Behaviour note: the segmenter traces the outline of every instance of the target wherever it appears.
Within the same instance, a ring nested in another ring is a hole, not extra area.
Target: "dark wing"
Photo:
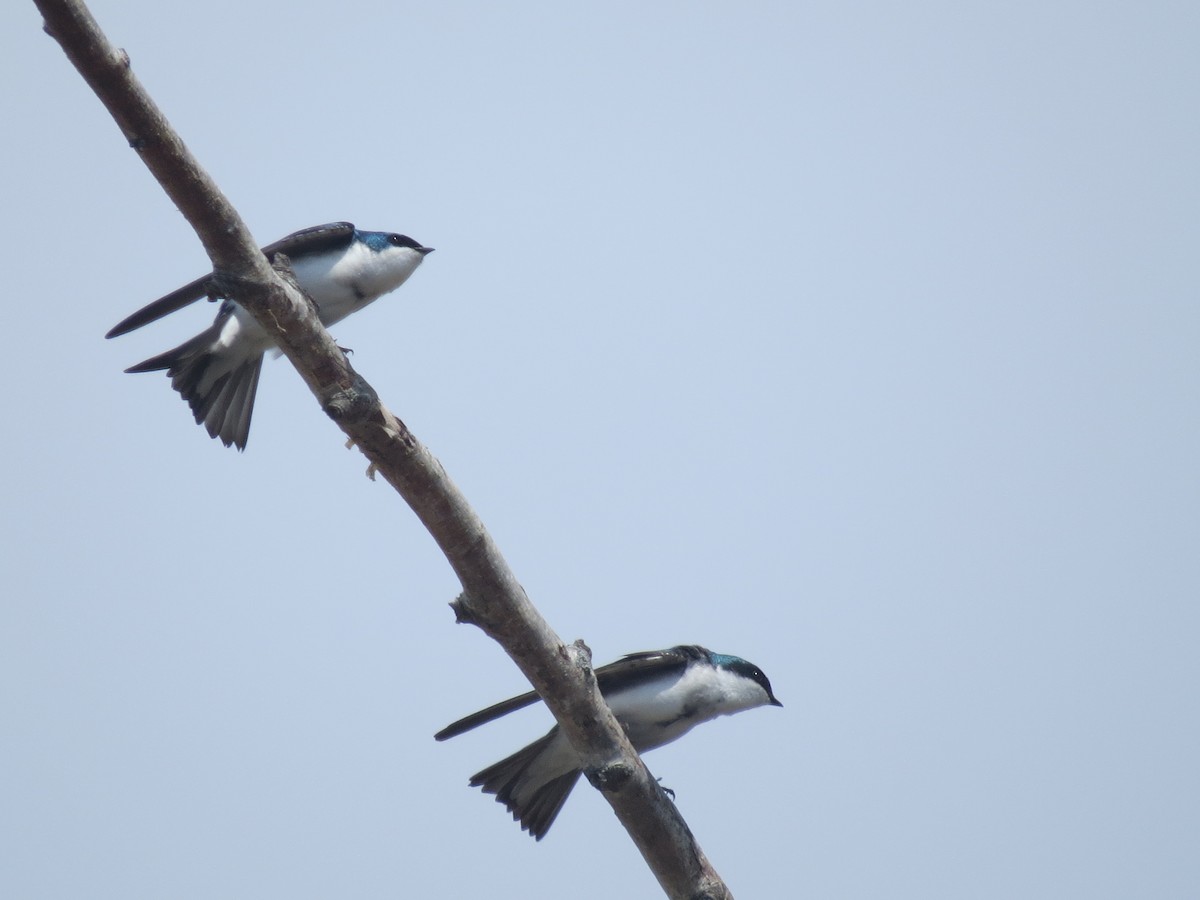
[[[110,339],[128,333],[180,309],[206,296],[207,292],[206,285],[210,276],[206,275],[170,293],[128,316],[107,332],[105,338]]]
[[[355,230],[355,225],[347,222],[337,222],[300,230],[262,248],[264,254],[269,258],[280,252],[293,256],[304,253],[319,252],[348,244]],[[112,328],[105,336],[110,339],[128,333],[185,307],[207,295],[207,283],[211,276],[206,275],[166,295],[128,316]]]
[[[700,647],[680,646],[666,650],[641,652],[630,654],[617,661],[598,668],[594,672],[602,695],[617,690],[631,682],[686,668],[689,657],[708,654]],[[435,734],[435,740],[442,741],[463,733],[515,711],[532,705],[542,698],[532,691],[503,701],[454,722]]]
[[[666,650],[638,652],[626,655],[619,660],[596,669],[595,673],[601,693],[605,695],[627,686],[632,682],[652,680],[654,676],[681,671],[688,665],[688,659],[706,653],[703,648],[687,646],[678,646]]]
[[[350,241],[356,229],[351,222],[336,222],[299,230],[261,249],[268,259],[281,252],[289,256],[321,252],[346,246]]]
[[[435,740],[442,741],[458,735],[501,717],[509,713],[529,706],[537,702],[542,698],[535,692],[531,691],[501,702],[456,721],[435,734]]]

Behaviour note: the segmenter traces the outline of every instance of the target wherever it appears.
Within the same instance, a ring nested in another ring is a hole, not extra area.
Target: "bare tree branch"
[[[112,115],[128,141],[195,230],[212,261],[215,277],[223,292],[247,308],[292,361],[324,409],[416,513],[447,558],[464,588],[454,607],[460,621],[474,623],[500,643],[542,697],[582,760],[588,779],[609,801],[669,897],[690,900],[718,900],[732,896],[703,855],[677,810],[642,763],[597,690],[587,649],[580,641],[567,648],[531,604],[479,519],[431,453],[381,404],[373,389],[356,373],[320,323],[310,301],[272,270],[232,205],[196,161],[132,73],[127,54],[111,46],[83,3],[76,0],[34,0],[51,34]]]

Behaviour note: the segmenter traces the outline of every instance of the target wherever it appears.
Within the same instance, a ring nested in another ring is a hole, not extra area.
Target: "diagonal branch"
[[[123,134],[200,237],[223,291],[250,311],[296,367],[324,409],[413,510],[440,547],[462,584],[463,593],[454,605],[460,621],[475,623],[503,647],[542,697],[581,758],[589,780],[602,791],[669,897],[690,900],[720,900],[731,896],[695,842],[681,816],[642,763],[597,690],[587,648],[580,642],[566,647],[531,604],[478,517],[432,455],[403,424],[384,407],[369,384],[357,374],[320,323],[310,302],[288,281],[280,278],[265,260],[235,209],[191,154],[132,73],[128,54],[111,46],[81,0],[33,0],[45,19],[45,26],[116,121]]]

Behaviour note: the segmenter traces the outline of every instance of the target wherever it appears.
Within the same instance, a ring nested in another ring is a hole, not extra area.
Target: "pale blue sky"
[[[738,897],[903,898],[1194,898],[1200,890],[1200,562],[1199,178],[1200,8],[1184,3],[371,4],[336,14],[330,5],[228,0],[189,5],[95,0],[96,17],[262,242],[332,219],[407,233],[438,250],[402,290],[334,330],[360,371],[437,455],[483,516],[531,597],[565,639],[585,638],[601,663],[629,651],[694,641],[759,663],[786,705],[719,721],[647,757]],[[0,895],[15,898],[563,897],[656,897],[657,886],[601,798],[581,785],[546,840],[536,845],[467,776],[543,733],[550,718],[536,709],[442,745],[431,734],[452,719],[525,688],[503,653],[446,608],[458,586],[435,546],[388,487],[372,481],[285,362],[267,364],[248,451],[241,456],[206,438],[164,378],[120,371],[198,331],[213,310],[205,305],[114,342],[101,337],[117,319],[208,268],[199,244],[25,2],[0,6],[3,240],[9,318],[0,531]]]

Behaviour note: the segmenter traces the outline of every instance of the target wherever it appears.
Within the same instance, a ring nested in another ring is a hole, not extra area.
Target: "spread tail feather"
[[[126,369],[127,374],[166,370],[174,389],[179,392],[192,410],[196,422],[203,425],[211,437],[220,439],[226,447],[236,444],[237,450],[245,450],[263,358],[261,351],[249,357],[234,359],[213,350],[224,323],[219,320],[215,325],[179,346]]]
[[[581,769],[571,770],[539,786],[529,794],[520,782],[557,735],[556,727],[543,738],[474,775],[469,782],[472,787],[481,787],[483,792],[496,795],[497,802],[504,804],[516,821],[538,841],[547,833],[581,774]],[[529,796],[517,797],[518,793],[527,793]]]

